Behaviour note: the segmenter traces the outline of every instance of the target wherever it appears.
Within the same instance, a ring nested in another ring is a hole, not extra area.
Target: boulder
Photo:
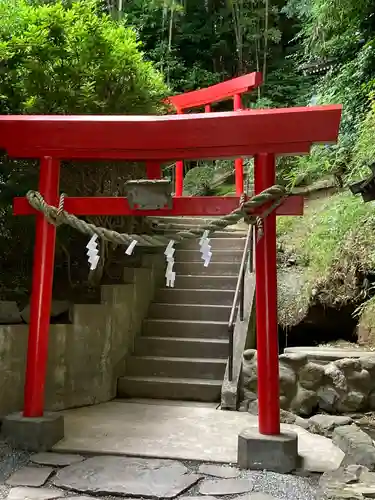
[[[350,417],[344,416],[339,416],[322,414],[318,414],[311,417],[308,421],[308,430],[313,433],[322,435],[331,438],[335,428],[344,425],[350,425],[353,421]]]
[[[325,370],[325,376],[330,382],[333,387],[338,393],[342,392],[346,392],[348,388],[347,385],[347,381],[343,371],[333,362],[326,365]]]
[[[290,407],[291,411],[300,415],[306,416],[310,416],[313,411],[318,405],[318,397],[315,391],[308,390],[298,385],[297,392],[291,403]]]
[[[367,394],[362,393],[357,390],[352,390],[347,394],[339,399],[336,404],[336,410],[341,413],[345,413],[356,412],[364,409],[367,404]]]
[[[375,376],[375,353],[374,356],[368,356],[360,358],[359,359],[362,369],[363,369],[367,370],[370,374],[371,378],[374,374]]]
[[[290,399],[292,399],[295,394],[297,389],[296,384],[297,379],[295,373],[291,367],[280,362],[279,369],[280,393]]]
[[[342,464],[344,466],[355,464],[365,466],[370,470],[375,470],[375,448],[372,439],[356,425],[352,423],[352,425],[341,426],[334,429],[332,438],[334,444],[340,448],[345,454]]]
[[[2,325],[19,324],[23,323],[23,320],[17,304],[15,301],[0,301],[0,324]]]
[[[317,390],[317,394],[318,400],[318,404],[319,408],[330,413],[335,412],[335,408],[337,401],[339,401],[340,397],[339,393],[332,387],[328,386],[323,386]]]
[[[324,375],[324,367],[316,363],[308,362],[299,370],[298,375],[298,379],[300,384],[304,389],[313,390],[317,388],[321,383],[323,379]]]
[[[296,353],[298,352],[294,353],[285,353],[280,355],[279,358],[279,362],[290,367],[295,371],[298,371],[301,367],[307,363],[307,355],[302,353]]]

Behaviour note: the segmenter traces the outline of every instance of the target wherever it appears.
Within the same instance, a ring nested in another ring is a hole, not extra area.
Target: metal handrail
[[[248,260],[252,272],[253,268],[253,239],[254,229],[253,225],[249,225],[244,248],[240,267],[233,301],[228,326],[229,343],[228,366],[228,377],[229,381],[233,381],[233,355],[234,335],[234,331],[236,315],[236,309],[240,299],[239,310],[240,321],[244,321],[244,306],[245,284],[245,278]]]

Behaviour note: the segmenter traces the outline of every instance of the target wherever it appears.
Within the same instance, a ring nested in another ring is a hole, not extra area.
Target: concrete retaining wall
[[[142,323],[156,289],[164,275],[164,260],[162,255],[147,255],[143,257],[142,268],[134,268],[124,269],[124,284],[103,286],[101,304],[75,305],[73,312],[73,325],[50,325],[48,370],[45,409],[50,410],[59,410],[104,402],[116,397],[117,376],[123,375],[125,370],[126,355],[132,350],[135,336],[140,332]],[[0,417],[22,409],[28,333],[28,325],[0,326]]]

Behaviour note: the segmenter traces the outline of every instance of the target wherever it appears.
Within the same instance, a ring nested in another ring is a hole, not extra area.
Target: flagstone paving
[[[18,486],[14,487],[3,485],[0,490],[0,498],[11,500],[83,500],[127,498],[128,500],[153,498],[154,499],[204,500],[314,500],[317,487],[317,477],[303,477],[258,471],[243,471],[236,467],[209,463],[185,462],[174,460],[111,456],[82,457],[62,454],[58,457],[51,456],[41,458],[42,462],[57,464],[51,476],[51,467],[42,466],[22,467],[12,474],[7,482],[12,483],[16,477]],[[38,488],[25,486],[20,484],[23,473],[25,482],[29,483],[29,477],[24,470],[36,469],[38,479],[45,477],[45,482]],[[72,463],[64,467],[59,464]]]

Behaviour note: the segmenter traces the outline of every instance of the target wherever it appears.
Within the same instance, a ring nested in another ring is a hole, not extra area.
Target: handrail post
[[[252,239],[253,227],[249,225],[248,229],[239,272],[234,296],[228,326],[229,344],[228,367],[228,378],[231,382],[233,378],[233,355],[234,335],[235,313],[238,301],[240,298],[239,315],[242,322],[244,319],[244,306],[245,284],[245,275],[249,249],[252,252]]]

